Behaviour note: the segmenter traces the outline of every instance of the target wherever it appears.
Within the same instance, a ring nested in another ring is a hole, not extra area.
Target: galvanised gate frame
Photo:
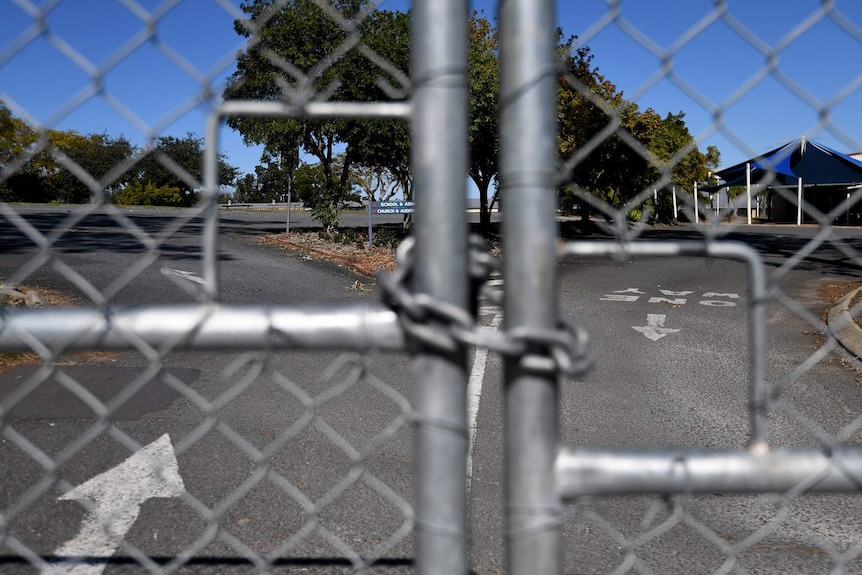
[[[33,349],[49,360],[61,351],[74,349],[201,350],[227,349],[402,350],[408,345],[415,352],[413,401],[409,415],[414,424],[415,442],[413,524],[417,572],[445,575],[468,572],[466,460],[468,449],[465,395],[469,345],[485,346],[505,354],[505,503],[507,561],[511,574],[560,574],[563,543],[559,534],[564,499],[625,494],[782,493],[787,497],[818,491],[858,492],[862,478],[862,449],[837,445],[816,449],[770,449],[764,428],[771,393],[764,382],[764,306],[769,296],[761,260],[750,247],[707,239],[702,242],[634,242],[623,234],[615,242],[557,243],[555,218],[560,169],[556,159],[555,97],[558,78],[555,59],[555,14],[552,0],[505,0],[500,3],[501,112],[500,119],[500,175],[503,203],[519,207],[506,213],[504,223],[505,331],[501,337],[478,334],[468,312],[473,307],[471,268],[476,257],[467,233],[464,175],[467,170],[467,0],[415,0],[413,8],[412,99],[408,102],[387,103],[281,102],[233,101],[222,104],[210,117],[201,208],[205,301],[196,306],[3,311],[0,317],[0,350]],[[217,173],[218,129],[227,117],[240,115],[387,118],[411,121],[415,191],[415,244],[401,254],[411,272],[388,284],[390,306],[336,309],[226,306],[219,304]],[[587,357],[577,331],[565,331],[559,323],[556,262],[563,255],[588,257],[692,255],[746,261],[750,277],[750,448],[723,451],[559,449],[557,413],[559,371],[577,373],[586,369]],[[44,249],[37,267],[51,258],[52,239],[32,230],[10,205],[0,205],[3,215]],[[21,398],[40,383],[34,380],[20,389]],[[87,180],[98,198],[101,183]],[[4,180],[14,172],[14,166],[4,168]]]

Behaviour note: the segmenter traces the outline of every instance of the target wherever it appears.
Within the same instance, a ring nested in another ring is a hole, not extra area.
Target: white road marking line
[[[472,465],[478,413],[488,352],[486,348],[477,348],[475,354],[467,389],[468,445],[467,472],[467,489],[469,494],[472,476]],[[496,312],[489,325],[483,329],[496,330],[501,323],[502,315],[497,308],[491,308]]]
[[[176,276],[199,284],[203,284],[206,282],[202,278],[192,272],[182,270],[167,268],[162,268],[161,273],[166,276]]]
[[[148,499],[177,497],[185,491],[184,482],[179,474],[178,465],[169,436],[165,434],[113,468],[92,478],[59,498],[61,500],[90,500],[94,505],[89,506],[78,535],[54,551],[56,557],[92,557],[107,558],[111,557],[139,515],[141,505]],[[107,563],[72,563],[67,564],[54,564],[42,570],[42,575],[101,575]]]

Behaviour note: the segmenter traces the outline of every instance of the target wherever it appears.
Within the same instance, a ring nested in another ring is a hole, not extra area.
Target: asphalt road
[[[49,555],[80,535],[89,511],[42,480],[53,459],[69,489],[104,474],[130,457],[129,438],[169,453],[161,439],[168,433],[183,486],[167,481],[165,494],[144,500],[116,557],[135,557],[136,550],[167,561],[188,547],[196,557],[187,572],[241,572],[242,557],[271,553],[280,569],[344,573],[347,546],[361,554],[384,553],[382,572],[406,572],[412,552],[409,538],[387,547],[406,519],[399,502],[410,502],[412,446],[399,401],[410,396],[410,365],[406,356],[378,355],[338,363],[335,354],[279,354],[245,355],[181,352],[156,359],[164,369],[152,382],[139,377],[151,363],[142,353],[118,354],[99,367],[62,366],[68,378],[38,389],[7,413],[0,437],[0,461],[5,472],[0,475],[0,506],[16,542],[0,552],[1,573],[33,572],[12,559],[26,548]],[[561,441],[566,445],[624,448],[659,447],[742,448],[748,440],[748,291],[745,265],[731,261],[679,258],[624,261],[568,258],[560,264],[561,308],[590,330],[595,369],[561,385]],[[640,572],[699,573],[718,571],[735,554],[739,572],[784,573],[829,572],[829,557],[862,543],[862,500],[844,496],[809,496],[792,502],[785,517],[774,497],[694,497],[677,507],[655,497],[617,498],[568,505],[564,524],[566,573],[609,573],[625,563],[630,541]],[[730,238],[753,246],[764,255],[776,299],[768,305],[768,381],[783,388],[783,400],[768,421],[770,438],[776,445],[812,446],[845,430],[849,444],[860,442],[851,425],[862,412],[862,391],[841,353],[816,356],[821,341],[809,319],[817,319],[822,308],[818,292],[823,281],[859,277],[859,259],[827,241],[798,262],[793,259],[818,234],[815,228],[759,227],[735,232]],[[21,212],[38,231],[65,230],[55,243],[58,259],[117,305],[194,302],[200,254],[199,223],[193,220],[163,239],[161,258],[145,267],[145,236],[133,236],[102,215],[76,221],[74,212],[25,209]],[[359,277],[330,264],[303,259],[256,242],[256,235],[283,230],[284,213],[225,213],[220,246],[222,301],[229,303],[323,304],[379,300],[379,292],[349,289]],[[476,413],[471,480],[471,563],[476,574],[504,568],[502,512],[502,395],[500,358],[487,356]],[[0,229],[0,277],[8,277],[34,260],[35,242],[5,224]],[[105,400],[137,385],[141,388],[113,414],[110,427],[99,426],[76,384]],[[158,237],[183,213],[137,210],[124,214],[141,230]],[[27,282],[87,294],[49,263]],[[364,465],[371,474],[345,485],[356,451],[380,441]],[[32,370],[0,376],[0,403],[24,382],[33,381]],[[650,239],[691,239],[699,237],[690,227],[648,231]],[[310,501],[318,501],[321,531],[307,535]],[[862,230],[839,230],[847,245],[862,251]],[[217,518],[226,531],[216,540],[208,538],[210,521]],[[316,397],[320,418],[306,426],[307,408]],[[487,325],[499,320],[496,310],[485,309],[481,319]],[[851,550],[847,571],[862,570]],[[123,564],[110,564],[105,573],[124,573]],[[334,384],[342,393],[329,397]]]

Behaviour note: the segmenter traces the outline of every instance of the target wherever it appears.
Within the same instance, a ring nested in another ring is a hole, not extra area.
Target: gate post
[[[414,291],[469,310],[466,201],[468,95],[467,62],[467,25],[469,14],[467,0],[415,0],[413,8],[412,41],[412,80],[413,90],[412,159],[414,178],[416,259]],[[464,575],[468,572],[466,467],[468,440],[466,417],[467,355],[463,345],[453,353],[443,353],[420,348],[415,359],[413,401],[415,416],[414,440],[415,450],[415,522],[414,537],[417,574]]]
[[[500,3],[501,63],[500,173],[505,212],[503,234],[506,330],[530,329],[553,330],[557,325],[556,195],[553,183],[556,171],[556,128],[555,13],[553,0],[507,0]],[[560,503],[553,481],[553,469],[558,439],[557,382],[556,373],[529,370],[516,358],[508,358],[505,365],[506,531],[508,573],[515,575],[558,575],[561,567],[561,550],[559,538]]]

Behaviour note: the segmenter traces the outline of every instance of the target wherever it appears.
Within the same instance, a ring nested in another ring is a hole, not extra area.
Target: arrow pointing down
[[[185,491],[184,483],[179,474],[178,465],[169,437],[166,433],[160,438],[142,449],[117,466],[89,480],[63,495],[59,500],[91,500],[94,506],[89,506],[79,534],[59,548],[53,553],[60,558],[66,558],[67,564],[54,563],[42,571],[42,575],[99,575],[106,568],[106,563],[76,562],[74,558],[111,557],[139,515],[141,505],[148,499],[177,497]]]
[[[680,329],[667,328],[663,327],[666,320],[666,314],[647,314],[647,326],[632,326],[634,330],[640,332],[649,339],[653,341],[656,341],[672,333],[680,332]]]

